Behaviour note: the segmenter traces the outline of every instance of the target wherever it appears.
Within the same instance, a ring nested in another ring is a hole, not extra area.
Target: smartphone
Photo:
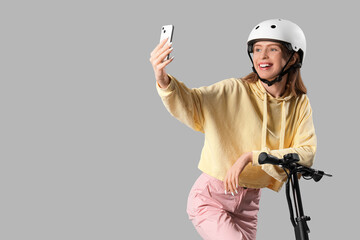
[[[161,31],[160,42],[164,39],[168,38],[167,43],[171,43],[173,39],[174,25],[164,25],[163,27],[162,25]],[[170,54],[168,54],[164,60],[164,61],[169,59],[170,58]]]

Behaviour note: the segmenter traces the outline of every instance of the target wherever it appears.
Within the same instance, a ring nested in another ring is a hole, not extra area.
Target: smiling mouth
[[[266,63],[262,63],[258,65],[261,70],[265,70],[269,69],[272,65],[273,64]]]

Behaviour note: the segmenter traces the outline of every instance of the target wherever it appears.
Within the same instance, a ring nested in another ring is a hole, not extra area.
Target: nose
[[[261,51],[260,54],[260,59],[264,59],[268,58],[268,53],[266,49],[265,49]]]

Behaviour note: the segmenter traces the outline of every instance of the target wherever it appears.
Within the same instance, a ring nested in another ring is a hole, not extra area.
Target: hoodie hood
[[[284,143],[286,124],[287,109],[286,105],[291,98],[294,97],[290,90],[288,88],[285,92],[282,97],[276,98],[272,96],[272,95],[268,93],[260,81],[259,79],[256,83],[250,84],[250,87],[252,91],[257,97],[263,101],[263,119],[262,126],[261,149],[263,151],[267,151],[266,143],[268,128],[267,123],[268,125],[268,105],[273,102],[281,104],[281,119],[280,128],[279,149],[284,149]]]

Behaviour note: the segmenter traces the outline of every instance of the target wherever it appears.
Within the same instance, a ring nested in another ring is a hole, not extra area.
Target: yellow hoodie
[[[251,188],[269,188],[278,192],[286,179],[286,175],[280,167],[268,164],[258,165],[258,155],[264,151],[281,158],[288,153],[298,153],[300,157],[300,164],[308,167],[312,165],[316,149],[316,137],[312,117],[312,112],[308,97],[304,94],[297,97],[284,93],[285,97],[275,98],[268,94],[260,82],[250,83],[234,78],[224,80],[209,86],[191,89],[188,88],[182,83],[169,74],[171,80],[169,86],[164,90],[157,85],[157,90],[167,110],[177,119],[193,129],[205,133],[205,139],[198,168],[203,172],[218,179],[223,181],[228,170],[241,155],[246,152],[253,152],[253,163],[246,166],[239,178],[239,185]]]

